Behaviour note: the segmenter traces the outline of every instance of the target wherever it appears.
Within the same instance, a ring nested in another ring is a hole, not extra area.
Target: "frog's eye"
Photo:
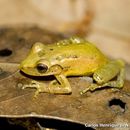
[[[48,70],[48,66],[44,64],[40,63],[39,64],[38,63],[36,67],[38,71],[38,72],[43,73],[44,73]]]

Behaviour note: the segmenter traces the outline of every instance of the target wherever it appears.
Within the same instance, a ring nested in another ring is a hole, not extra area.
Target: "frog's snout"
[[[20,64],[19,67],[20,70],[24,69],[23,68],[22,64]]]
[[[22,71],[24,71],[26,67],[24,67],[24,66],[20,64],[19,69]]]

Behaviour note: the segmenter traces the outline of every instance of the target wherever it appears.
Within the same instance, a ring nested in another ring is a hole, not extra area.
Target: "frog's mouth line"
[[[21,66],[20,70],[26,74],[32,76],[49,76],[57,74],[60,74],[62,71],[58,69],[56,70],[58,71],[54,71],[53,69],[53,72],[51,66],[46,72],[40,73],[35,67],[35,69],[30,67],[22,68]]]

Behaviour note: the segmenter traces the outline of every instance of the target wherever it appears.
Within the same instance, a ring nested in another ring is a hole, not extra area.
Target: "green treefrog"
[[[84,39],[77,37],[71,37],[71,38],[63,40],[60,41],[54,44],[46,45],[42,43],[38,42],[33,45],[27,57],[21,62],[20,66],[20,70],[29,75],[34,76],[43,76],[41,77],[47,76],[54,75],[55,79],[55,80],[51,81],[49,85],[47,87],[44,82],[39,82],[34,80],[30,85],[23,86],[23,88],[29,87],[33,87],[37,88],[36,95],[41,92],[45,92],[61,94],[67,94],[72,93],[72,90],[69,82],[67,78],[67,76],[92,76],[92,77],[95,82],[80,92],[80,94],[84,94],[88,91],[93,91],[96,89],[107,86],[117,88],[122,88],[124,84],[124,80],[125,66],[124,62],[121,60],[112,60],[110,59],[106,56],[93,44],[89,42]],[[111,79],[116,78],[116,81]]]

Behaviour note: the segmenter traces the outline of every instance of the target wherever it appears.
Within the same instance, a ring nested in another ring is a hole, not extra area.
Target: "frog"
[[[92,77],[92,78],[94,82],[79,92],[82,95],[89,91],[93,92],[94,91],[101,88],[106,87],[114,88],[119,89],[123,88],[124,84],[125,72],[125,63],[123,60],[119,59],[112,59],[105,55],[95,44],[88,41],[84,38],[78,37],[71,37],[51,44],[47,44],[47,45],[41,42],[36,42],[32,47],[27,56],[20,64],[20,71],[21,71],[28,75],[36,77],[39,76],[43,78],[47,76],[54,76],[55,79],[51,81],[48,85],[48,87],[45,83],[38,81],[34,80],[28,85],[23,86],[23,89],[30,87],[36,88],[35,96],[42,92],[44,92],[56,94],[71,94],[72,90],[71,86],[67,77],[72,76],[70,77],[77,76],[85,76]]]

